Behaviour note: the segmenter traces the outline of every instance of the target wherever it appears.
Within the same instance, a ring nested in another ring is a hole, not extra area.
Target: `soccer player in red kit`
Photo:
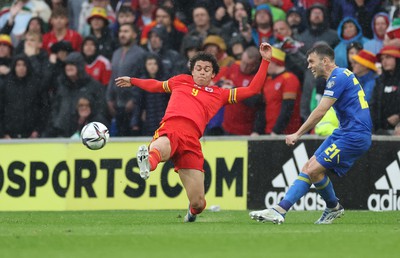
[[[220,70],[216,60],[212,55],[202,52],[195,55],[190,61],[190,67],[191,75],[177,75],[164,82],[152,79],[141,79],[124,76],[115,79],[116,85],[120,87],[130,87],[134,85],[150,92],[165,92],[172,93],[165,114],[148,149],[145,145],[140,146],[137,155],[141,178],[147,179],[152,171],[156,169],[158,163],[171,159],[186,191],[189,201],[189,208],[184,220],[186,222],[195,222],[197,214],[201,213],[206,206],[204,183],[204,160],[199,139],[202,137],[206,126],[209,121],[223,105],[237,103],[260,92],[265,80],[268,67],[272,54],[271,46],[267,43],[262,43],[259,50],[263,59],[257,73],[249,86],[231,89],[225,89],[210,85],[211,81]]]

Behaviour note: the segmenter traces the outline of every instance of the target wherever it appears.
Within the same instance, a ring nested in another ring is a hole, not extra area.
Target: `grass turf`
[[[182,222],[186,211],[107,211],[73,212],[0,212],[0,257],[5,258],[27,257],[31,258],[42,257],[72,257],[76,258],[85,257],[144,257],[227,257],[231,258],[258,257],[377,257],[399,257],[400,249],[400,211],[384,212],[347,211],[344,217],[335,221],[333,225],[314,225],[313,222],[320,216],[321,212],[289,212],[285,224],[277,225],[256,222],[249,219],[247,211],[228,211],[214,212],[206,211],[198,217],[198,222],[186,224]]]

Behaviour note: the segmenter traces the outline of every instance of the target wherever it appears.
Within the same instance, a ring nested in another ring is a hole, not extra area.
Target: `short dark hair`
[[[331,60],[333,61],[335,60],[335,56],[334,51],[329,45],[325,44],[318,44],[314,46],[307,51],[306,56],[307,58],[310,54],[314,53],[319,56],[323,57],[327,57]]]
[[[63,17],[68,18],[68,11],[67,9],[62,7],[57,7],[59,8],[55,8],[52,12],[50,18],[52,18]]]
[[[194,67],[197,61],[204,61],[209,62],[212,64],[213,72],[214,74],[218,74],[220,68],[215,57],[212,55],[208,53],[204,52],[201,51],[194,55],[190,60],[190,71],[194,71]]]
[[[139,35],[140,32],[138,28],[135,24],[131,23],[124,23],[120,25],[120,29],[122,26],[129,26],[132,31]]]

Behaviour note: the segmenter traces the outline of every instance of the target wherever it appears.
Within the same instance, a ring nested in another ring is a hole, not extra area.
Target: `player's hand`
[[[287,135],[286,138],[286,143],[288,146],[292,146],[297,142],[300,137],[295,133],[293,134]]]
[[[262,44],[261,42],[260,48],[259,50],[261,55],[264,60],[266,60],[270,62],[272,57],[272,47],[269,43],[263,42]]]
[[[124,77],[119,77],[115,79],[115,82],[118,87],[131,87],[132,85],[130,81],[130,77],[128,76],[122,76]]]

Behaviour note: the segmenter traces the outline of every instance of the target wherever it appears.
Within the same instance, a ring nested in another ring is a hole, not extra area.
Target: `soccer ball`
[[[92,122],[84,126],[81,132],[82,143],[88,148],[92,150],[96,150],[100,149],[104,147],[108,141],[109,137],[109,131],[107,127],[103,124],[99,122]]]

